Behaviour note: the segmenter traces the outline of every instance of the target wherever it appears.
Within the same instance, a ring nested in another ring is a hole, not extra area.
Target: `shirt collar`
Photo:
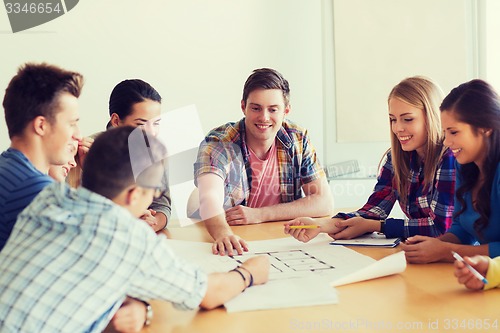
[[[286,130],[283,125],[282,125],[277,133],[276,137],[280,143],[284,148],[288,150],[292,148],[293,144],[293,140],[292,139]],[[238,129],[241,140],[241,146],[244,157],[248,159],[249,153],[246,143],[245,120],[243,117],[236,125],[237,130]]]

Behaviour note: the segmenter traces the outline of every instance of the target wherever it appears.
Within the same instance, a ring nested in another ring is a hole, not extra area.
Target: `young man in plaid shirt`
[[[306,130],[286,119],[290,111],[289,95],[290,91],[287,80],[276,70],[264,68],[255,70],[247,80],[244,86],[241,108],[245,117],[236,123],[228,123],[210,131],[200,146],[195,167],[195,183],[199,189],[200,203],[200,214],[209,232],[214,239],[213,254],[232,255],[235,251],[240,254],[248,248],[245,241],[233,233],[230,226],[291,219],[300,216],[323,216],[333,213],[333,200],[324,171],[320,165]]]

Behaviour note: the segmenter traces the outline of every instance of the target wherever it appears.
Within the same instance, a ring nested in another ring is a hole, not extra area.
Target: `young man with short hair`
[[[307,131],[286,119],[291,109],[289,99],[290,88],[287,80],[276,70],[265,68],[254,70],[245,83],[241,105],[242,111],[245,117],[236,123],[228,123],[210,131],[200,146],[195,167],[195,183],[199,190],[200,214],[210,234],[214,238],[213,253],[223,255],[233,255],[235,250],[240,254],[247,249],[246,242],[232,232],[230,225],[239,225],[291,219],[300,216],[323,216],[331,214],[333,210],[333,201],[325,174],[317,159],[315,150],[310,141]]]
[[[83,78],[81,74],[64,70],[58,67],[46,64],[25,64],[11,80],[6,90],[3,102],[5,117],[11,142],[10,147],[0,155],[0,250],[4,247],[18,215],[46,185],[50,184],[53,180],[47,175],[50,165],[63,165],[73,157],[74,141],[81,139],[78,124],[79,116],[77,100],[80,94],[83,84]]]
[[[0,331],[13,332],[101,332],[127,295],[138,299],[162,299],[174,303],[177,307],[192,309],[198,306],[209,309],[219,306],[253,284],[264,284],[268,280],[269,264],[267,257],[262,256],[249,259],[233,271],[208,275],[196,267],[175,256],[163,236],[157,236],[151,228],[139,218],[155,197],[161,196],[163,189],[157,187],[165,173],[164,160],[166,149],[155,137],[149,136],[143,129],[126,126],[108,130],[95,140],[86,158],[81,187],[72,190],[66,183],[55,183],[46,187],[19,216],[11,235],[0,256]]]

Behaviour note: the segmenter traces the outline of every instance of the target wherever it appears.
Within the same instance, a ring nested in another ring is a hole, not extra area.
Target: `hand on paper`
[[[253,284],[256,285],[263,284],[267,282],[269,277],[270,262],[267,256],[258,256],[249,259],[244,262],[241,266],[247,269],[252,274],[253,278]]]
[[[240,255],[243,254],[243,251],[248,251],[248,247],[245,241],[238,236],[233,234],[228,235],[224,235],[216,238],[212,246],[212,250],[213,254],[218,254],[222,256],[226,255],[232,256],[238,254]]]
[[[316,237],[321,231],[320,227],[316,228],[306,229],[291,229],[290,226],[312,226],[317,225],[317,221],[309,217],[302,217],[289,221],[284,224],[284,233],[289,234],[298,240],[302,242],[307,242]]]
[[[227,223],[232,226],[237,225],[241,225],[254,224],[263,222],[259,213],[259,209],[247,207],[245,206],[239,205],[228,209],[225,211],[225,215]]]
[[[366,233],[369,233],[380,230],[380,221],[376,220],[366,219],[362,217],[356,216],[346,220],[336,219],[335,224],[339,231],[335,233],[328,233],[334,239],[352,239],[362,235]]]
[[[119,332],[128,333],[138,332],[142,329],[145,322],[146,316],[146,307],[144,303],[138,300],[129,297],[128,296],[122,305],[114,315],[111,321],[111,323],[115,330]]]
[[[454,275],[456,276],[459,283],[465,285],[466,288],[474,290],[480,290],[484,288],[484,283],[474,276],[468,268],[463,263],[458,260],[454,261],[455,270]],[[487,271],[489,266],[489,258],[485,256],[476,255],[478,256],[469,257],[465,256],[464,259],[467,263],[478,271],[481,275],[486,276]]]
[[[405,243],[401,243],[402,248],[405,252],[406,259],[410,263],[429,263],[444,260],[449,260],[451,263],[451,252],[450,243],[439,240],[439,239],[430,237],[417,235],[407,239]]]

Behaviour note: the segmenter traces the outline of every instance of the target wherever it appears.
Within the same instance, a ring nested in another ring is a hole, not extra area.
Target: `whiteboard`
[[[340,143],[385,141],[389,139],[389,126],[387,106],[387,97],[391,89],[404,78],[416,75],[424,75],[432,78],[438,82],[446,95],[453,87],[472,78],[476,72],[475,19],[475,9],[473,0],[333,0],[334,71],[335,107],[337,137],[336,141]]]

